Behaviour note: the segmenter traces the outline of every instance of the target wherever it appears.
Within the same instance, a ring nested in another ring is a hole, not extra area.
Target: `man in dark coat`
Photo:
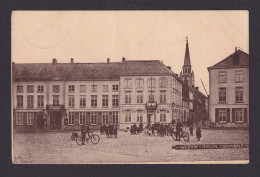
[[[137,134],[137,127],[135,123],[134,124],[133,128],[134,134]]]
[[[182,125],[182,124],[178,118],[176,126],[176,140],[179,141],[180,141],[180,136]]]
[[[83,126],[82,124],[81,129],[82,142],[81,142],[83,146],[85,144],[86,136],[86,128],[84,124]]]

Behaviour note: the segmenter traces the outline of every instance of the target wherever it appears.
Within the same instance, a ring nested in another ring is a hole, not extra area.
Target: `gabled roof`
[[[149,75],[173,75],[173,72],[170,70],[162,63],[158,60],[131,60],[121,62],[99,63],[54,63],[56,64],[48,63],[41,63],[19,64],[14,64],[13,66],[14,72],[13,76],[16,81],[44,81],[51,80],[57,78],[61,80],[115,80],[119,80],[120,76]]]
[[[249,55],[246,53],[240,50],[237,51],[230,55],[229,56],[218,63],[210,67],[208,67],[208,69],[215,68],[226,68],[245,67],[249,67]]]

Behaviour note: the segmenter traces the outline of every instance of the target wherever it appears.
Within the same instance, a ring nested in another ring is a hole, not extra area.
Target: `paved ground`
[[[180,141],[175,141],[169,136],[162,138],[158,136],[153,137],[149,137],[143,133],[138,135],[132,135],[128,132],[119,132],[118,138],[106,138],[105,135],[101,135],[97,132],[101,139],[99,144],[95,145],[90,142],[86,145],[82,146],[78,146],[75,141],[70,140],[71,132],[54,132],[32,133],[14,133],[13,160],[14,163],[40,163],[44,164],[69,163],[115,163],[166,162],[179,162],[202,161],[212,161],[249,160],[249,148],[233,149],[220,149],[214,150],[210,149],[198,150],[176,150],[172,149],[172,145],[209,144],[226,143],[230,144],[235,143],[249,143],[249,134],[247,130],[212,130],[202,129],[202,138],[200,142],[197,142],[194,136],[191,137],[189,142]]]

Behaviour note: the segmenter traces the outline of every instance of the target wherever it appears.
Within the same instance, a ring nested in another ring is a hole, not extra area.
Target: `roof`
[[[130,60],[122,62],[96,63],[54,63],[56,64],[48,63],[41,63],[19,64],[14,64],[13,66],[14,72],[13,76],[16,81],[44,81],[51,80],[55,78],[58,78],[62,80],[114,80],[118,80],[122,76],[147,75],[173,75],[174,73],[170,70],[162,63],[158,60]]]
[[[218,63],[210,67],[208,67],[208,69],[217,68],[227,68],[244,67],[249,67],[249,54],[246,53],[240,50],[237,50],[237,51],[233,53]]]

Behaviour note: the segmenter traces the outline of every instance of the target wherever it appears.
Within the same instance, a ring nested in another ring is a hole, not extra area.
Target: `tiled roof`
[[[208,69],[215,68],[223,68],[240,67],[249,67],[249,55],[246,53],[240,50],[237,51],[230,55],[229,56],[218,63],[208,68]]]
[[[98,63],[58,63],[54,64],[50,63],[41,63],[19,64],[14,64],[13,66],[14,72],[13,76],[16,81],[43,81],[50,80],[54,78],[59,78],[63,80],[115,80],[119,80],[120,76],[147,75],[173,75],[174,73],[166,67],[163,63],[158,60],[129,60],[122,62]]]

